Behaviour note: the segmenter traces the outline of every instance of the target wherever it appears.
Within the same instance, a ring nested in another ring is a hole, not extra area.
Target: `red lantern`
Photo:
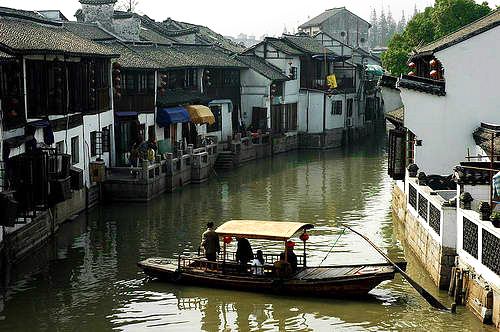
[[[429,63],[430,67],[432,68],[436,68],[437,64],[437,63],[436,59],[432,59]]]
[[[432,70],[430,73],[431,78],[436,79],[438,78],[438,71],[436,70]]]
[[[295,242],[291,241],[287,241],[286,243],[286,247],[289,248],[294,248],[295,246]]]
[[[300,235],[300,240],[304,242],[308,241],[309,239],[309,234],[306,232],[304,232],[304,233]]]
[[[120,92],[117,92],[116,95],[117,98],[120,99],[122,95],[121,94]]]
[[[232,241],[232,237],[228,236],[225,236],[223,239],[223,241],[226,245],[231,243]]]
[[[412,71],[408,73],[408,76],[416,76],[415,72]]]
[[[409,68],[414,69],[416,68],[416,64],[414,62],[410,62],[408,65]]]

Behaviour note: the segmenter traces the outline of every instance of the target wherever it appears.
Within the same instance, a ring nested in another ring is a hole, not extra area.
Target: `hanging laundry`
[[[328,86],[330,89],[334,89],[338,87],[337,83],[336,76],[335,74],[330,74],[332,75],[327,76],[327,82]]]

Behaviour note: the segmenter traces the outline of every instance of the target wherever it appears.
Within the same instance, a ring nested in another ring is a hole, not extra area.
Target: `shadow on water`
[[[147,280],[136,266],[137,261],[152,256],[171,257],[181,252],[196,252],[207,221],[219,223],[232,219],[296,220],[311,222],[317,225],[308,244],[310,265],[321,262],[342,232],[341,222],[357,228],[369,237],[395,260],[404,259],[403,248],[396,237],[390,213],[391,183],[386,174],[385,143],[383,137],[349,149],[330,151],[300,151],[250,163],[230,173],[221,173],[206,184],[190,186],[171,194],[166,194],[148,204],[117,204],[99,207],[65,225],[54,239],[35,255],[8,271],[2,288],[3,299],[0,303],[0,331],[107,331],[111,329],[128,331],[157,330],[191,331],[268,330],[404,331],[409,330],[456,331],[477,331],[484,328],[464,309],[456,316],[439,313],[431,309],[406,282],[399,277],[378,287],[363,301],[302,298],[236,292],[194,287],[179,287]],[[357,236],[346,232],[326,260],[325,264],[382,262],[382,258]],[[410,275],[425,275],[421,268],[410,260]],[[265,249],[280,251],[280,246]],[[255,249],[261,244],[253,242]]]

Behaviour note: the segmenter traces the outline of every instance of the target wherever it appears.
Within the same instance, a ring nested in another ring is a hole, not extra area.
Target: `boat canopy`
[[[243,237],[253,239],[261,239],[281,241],[286,241],[299,231],[310,229],[315,227],[311,224],[306,223],[290,222],[262,221],[252,220],[231,220],[218,227],[215,232],[222,236],[232,236]]]
[[[211,125],[215,123],[215,119],[214,115],[210,109],[209,107],[201,105],[188,105],[190,106],[186,106],[186,110],[187,110],[190,116],[192,123],[197,124],[207,124]]]

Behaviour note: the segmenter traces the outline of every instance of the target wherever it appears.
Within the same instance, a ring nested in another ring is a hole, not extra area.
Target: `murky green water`
[[[391,183],[386,174],[385,143],[382,138],[357,148],[343,151],[293,153],[253,163],[199,186],[191,186],[173,194],[167,194],[147,205],[127,204],[100,207],[64,226],[57,238],[44,249],[7,273],[0,309],[0,331],[106,331],[110,330],[137,331],[149,330],[170,331],[306,331],[310,330],[331,331],[488,331],[463,307],[457,315],[437,312],[430,308],[409,285],[399,277],[376,288],[368,300],[352,301],[284,297],[192,287],[180,287],[146,280],[136,266],[137,261],[152,256],[171,256],[179,252],[196,251],[205,223],[210,220],[219,224],[230,219],[300,220],[314,223],[316,227],[309,242],[309,264],[320,263],[342,231],[340,220],[361,230],[395,259],[404,259],[403,247],[396,237],[390,211]],[[345,233],[324,264],[336,264],[362,262],[381,262],[382,258],[356,235]],[[407,255],[409,273],[429,288],[435,289],[412,255]],[[448,302],[444,294],[439,295]]]

